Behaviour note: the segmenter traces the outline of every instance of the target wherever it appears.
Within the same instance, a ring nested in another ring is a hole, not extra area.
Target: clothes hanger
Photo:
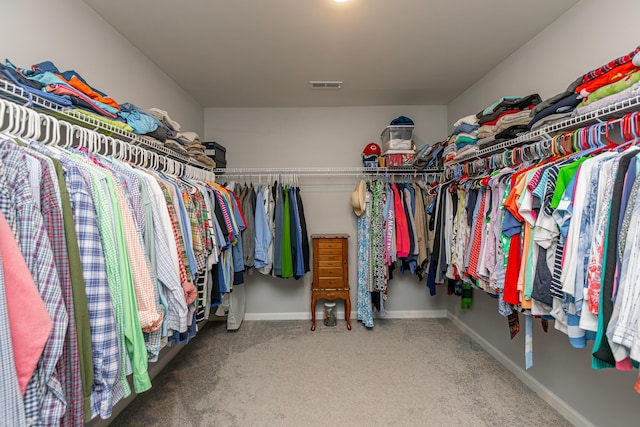
[[[13,103],[7,103],[7,126],[3,129],[3,133],[11,137],[13,136],[13,132],[15,125],[17,112],[16,107]]]
[[[39,130],[38,138],[30,138],[33,140],[45,144],[51,139],[51,135],[52,131],[49,122],[45,116],[41,114],[36,112],[36,122],[35,126],[37,126]]]

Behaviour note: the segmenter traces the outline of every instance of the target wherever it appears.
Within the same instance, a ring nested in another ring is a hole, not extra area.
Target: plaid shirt
[[[183,255],[179,257],[180,278],[187,306],[191,305],[192,301],[188,301],[185,294],[190,290],[196,288],[190,279],[191,275],[189,273],[185,262],[187,258],[187,255],[183,238],[182,233],[178,231],[178,226],[176,225],[177,219],[170,191],[170,185],[163,180],[159,179],[158,182],[160,185],[165,196],[170,217],[171,225],[175,240],[178,244],[180,253]],[[191,317],[189,313],[187,313],[187,325]]]
[[[211,234],[210,209],[207,199],[209,196],[207,189],[198,184],[194,184],[197,191],[192,196],[195,204],[200,213],[199,218],[199,224],[202,230],[203,230],[206,255],[207,256],[212,252],[213,246]]]
[[[176,224],[178,220],[171,191],[168,183],[162,179],[159,179],[158,182],[160,185],[164,194],[170,216],[174,237],[178,246],[178,251],[181,256],[179,256],[180,272],[180,278],[182,285],[190,281],[187,277],[191,277],[191,273],[189,270],[188,259],[185,242],[182,232]]]
[[[190,193],[192,189],[183,184],[180,188],[183,201],[187,214],[189,220],[192,245],[196,264],[196,273],[202,272],[206,270],[206,262],[204,236],[203,230],[201,227],[202,215]]]
[[[583,77],[583,83],[586,83],[597,78],[611,70],[621,65],[631,62],[633,58],[636,54],[640,53],[640,45],[637,48],[628,54],[615,59],[604,65],[587,73]]]
[[[0,201],[0,208],[7,219],[11,218],[9,225],[13,220],[17,231],[17,239],[22,253],[52,320],[52,330],[33,376],[29,383],[24,397],[25,413],[28,423],[32,425],[55,425],[60,423],[65,411],[65,402],[61,400],[63,396],[62,387],[59,381],[56,367],[62,355],[68,323],[68,319],[50,242],[43,224],[42,214],[34,208],[33,199],[30,187],[24,184],[28,182],[28,172],[26,166],[25,154],[12,142],[2,141],[0,145],[0,157],[6,178],[7,190],[0,194],[0,199],[9,194],[10,199]],[[3,210],[9,205],[8,211]]]
[[[58,273],[62,294],[66,307],[69,322],[62,355],[57,367],[59,379],[63,388],[66,401],[66,409],[62,425],[79,426],[84,425],[84,401],[80,370],[80,359],[78,348],[77,326],[75,313],[68,254],[61,208],[59,203],[60,197],[56,175],[50,160],[39,159],[42,173],[40,179],[40,205],[45,227],[52,247],[55,265]]]
[[[112,160],[110,166],[114,170],[119,174],[122,179],[121,182],[125,184],[125,193],[129,199],[138,231],[142,235],[144,234],[145,224],[144,204],[141,192],[141,187],[138,176],[132,170],[129,166]]]
[[[182,230],[181,231],[184,243],[184,249],[186,253],[185,264],[189,280],[189,282],[193,281],[197,272],[197,263],[193,247],[191,228],[187,210],[182,195],[181,190],[177,184],[172,180],[166,177],[164,178],[169,186],[173,201],[176,215],[174,219],[176,222],[175,226]]]

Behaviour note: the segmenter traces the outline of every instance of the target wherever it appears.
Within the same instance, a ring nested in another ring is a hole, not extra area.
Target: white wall
[[[449,127],[459,118],[470,114],[474,114],[503,96],[509,95],[520,96],[537,93],[544,99],[563,91],[578,77],[593,69],[633,50],[640,42],[640,32],[637,21],[640,11],[640,3],[636,0],[612,0],[605,2],[597,0],[582,0],[522,47],[515,52],[448,105],[448,121]],[[512,19],[526,19],[520,16]]]
[[[636,0],[612,0],[605,2],[593,0],[582,0],[529,42],[513,54],[447,106],[449,127],[459,117],[475,113],[504,95],[525,95],[538,92],[543,99],[562,91],[580,75],[634,49],[640,42],[637,19],[640,14],[640,3]],[[497,313],[496,301],[479,292],[475,292],[473,311],[460,312],[458,298],[448,301],[448,312],[460,319],[464,325],[505,356],[509,365],[516,366],[528,379],[545,387],[570,414],[576,415],[571,420],[579,425],[581,421],[600,426],[638,425],[638,394],[632,389],[638,372],[592,371],[589,349],[574,350],[562,334],[552,331],[548,334],[540,333],[539,321],[534,328],[534,367],[524,373],[524,344],[522,335],[512,342],[509,336],[507,320]]]
[[[75,69],[93,86],[108,94],[118,102],[131,102],[142,108],[157,107],[169,112],[172,118],[182,124],[184,130],[193,130],[203,135],[203,111],[201,106],[153,63],[81,0],[47,0],[13,1],[2,1],[4,41],[0,49],[0,58],[7,58],[17,66],[27,68],[36,63],[50,59],[60,70]]]
[[[295,108],[205,108],[205,140],[218,142],[227,148],[227,167],[265,167],[274,168],[297,167],[351,167],[362,166],[361,151],[370,141],[379,142],[381,132],[390,121],[400,115],[406,115],[415,121],[415,139],[418,146],[439,140],[446,132],[446,108],[442,106]],[[358,177],[308,177],[299,179],[309,234],[320,233],[348,233],[351,237],[349,241],[349,263],[352,306],[355,311],[357,279],[357,222],[350,205],[350,197]],[[311,274],[298,281],[267,277],[256,273],[246,279],[248,316],[259,315],[264,318],[293,318],[309,314]],[[414,312],[429,310],[445,310],[442,296],[430,297],[424,282],[419,283],[416,277],[403,277],[396,273],[396,278],[391,282],[388,309],[394,311]],[[444,289],[439,289],[439,294],[445,294]]]

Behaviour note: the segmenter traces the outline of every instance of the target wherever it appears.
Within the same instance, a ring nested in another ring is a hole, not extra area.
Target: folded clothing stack
[[[2,68],[2,77],[19,86],[29,93],[33,93],[37,91],[37,95],[64,106],[74,106],[81,109],[93,112],[112,119],[117,118],[117,114],[120,110],[119,104],[104,93],[89,85],[85,79],[72,69],[61,73],[52,62],[48,61],[33,65],[31,69],[23,69],[15,66],[7,59]]]
[[[445,143],[445,141],[441,141],[433,145],[426,145],[420,149],[416,155],[413,165],[416,169],[421,169],[442,167],[443,163],[442,160]]]
[[[626,75],[617,81],[600,87],[588,95],[577,107],[577,114],[585,114],[589,112],[635,96],[639,93],[637,87],[640,80],[640,69],[636,67],[636,71]],[[640,53],[635,55],[637,56],[640,64]]]
[[[443,162],[448,163],[454,161],[457,157],[473,152],[477,145],[479,125],[478,118],[474,115],[470,115],[458,119],[454,124],[454,129],[448,140],[443,152]]]
[[[501,140],[515,134],[528,130],[527,126],[530,121],[530,111],[542,101],[538,94],[532,94],[524,97],[513,96],[503,97],[477,114],[478,122],[480,126],[478,130],[478,139],[485,140],[491,137],[495,137],[495,140]]]
[[[534,131],[550,124],[564,120],[574,115],[574,111],[576,107],[580,102],[579,95],[575,93],[570,93],[563,97],[552,96],[553,102],[545,101],[532,110],[530,114],[531,119],[528,125],[527,125],[530,130]]]
[[[528,126],[530,130],[534,131],[548,125],[565,120],[575,115],[582,115],[638,95],[640,90],[637,86],[640,80],[640,45],[631,52],[615,59],[606,64],[579,77],[568,86],[566,90],[540,103],[531,113],[531,120]]]
[[[454,162],[457,154],[457,148],[455,142],[451,142],[450,140],[446,140],[442,155],[444,164]]]
[[[168,128],[175,132],[179,132],[181,129],[181,124],[171,118],[167,112],[154,107],[149,109],[149,114],[151,115],[162,124]]]

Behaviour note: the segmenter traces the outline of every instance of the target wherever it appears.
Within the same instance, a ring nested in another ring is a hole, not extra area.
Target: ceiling
[[[291,107],[314,106],[417,105],[447,104],[498,64],[575,4],[579,0],[483,0],[351,0],[345,4],[331,0],[137,0],[83,0],[204,107]],[[344,82],[341,90],[311,90],[309,80],[339,80]]]

